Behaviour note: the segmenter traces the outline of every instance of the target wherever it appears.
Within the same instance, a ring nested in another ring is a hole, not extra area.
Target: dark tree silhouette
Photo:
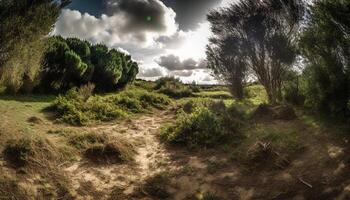
[[[350,1],[336,0],[321,0],[312,5],[311,10],[306,27],[303,33],[300,41],[300,45],[303,55],[306,59],[306,68],[304,74],[307,81],[307,104],[314,108],[327,114],[332,114],[338,117],[350,116]]]
[[[240,99],[242,96],[242,86],[243,82],[247,76],[255,76],[264,87],[268,95],[269,102],[273,104],[277,102],[281,97],[282,80],[283,74],[287,68],[290,68],[296,57],[296,53],[294,45],[296,40],[295,36],[298,30],[300,22],[303,16],[303,7],[301,1],[297,0],[245,0],[235,4],[231,4],[229,7],[211,11],[208,17],[213,35],[207,48],[207,54],[209,66],[217,76],[230,84],[234,95]]]

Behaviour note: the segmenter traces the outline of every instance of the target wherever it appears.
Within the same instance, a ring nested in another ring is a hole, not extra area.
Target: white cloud
[[[65,37],[77,37],[81,39],[85,39],[93,43],[103,43],[111,48],[115,48],[125,53],[132,55],[133,59],[137,60],[140,66],[140,72],[137,78],[154,79],[160,76],[172,75],[180,77],[185,82],[191,82],[194,80],[199,83],[203,83],[214,82],[214,79],[209,75],[208,70],[200,70],[206,68],[205,57],[205,48],[211,34],[210,30],[210,26],[208,22],[199,23],[198,28],[194,30],[185,31],[179,30],[175,20],[176,14],[171,8],[167,7],[159,0],[105,0],[110,4],[108,13],[97,17],[74,10],[67,9],[63,9],[54,29],[53,34]],[[167,59],[161,61],[162,55],[173,55]],[[149,18],[144,18],[149,12]],[[208,77],[211,77],[210,81]]]
[[[181,57],[171,54],[168,55],[164,55],[154,60],[160,65],[170,71],[183,70],[188,70],[201,69],[206,68],[206,64],[204,60],[201,59],[197,61],[192,58],[189,58],[182,60],[179,58]]]
[[[111,16],[103,15],[98,18],[87,13],[83,14],[76,10],[64,9],[61,14],[55,26],[53,34],[57,35],[61,35],[64,37],[77,37],[88,40],[95,43],[104,43],[109,46],[113,46],[127,44],[132,44],[141,47],[146,47],[154,45],[156,39],[162,36],[170,36],[175,34],[178,28],[178,26],[175,21],[176,14],[172,9],[167,7],[160,0],[138,1],[128,1],[124,0],[121,2],[138,2],[145,7],[151,8],[149,11],[150,16],[157,14],[153,22],[146,19],[142,20],[139,17],[136,12],[130,13],[128,9],[123,7],[119,8],[115,5],[119,10]]]
[[[162,69],[158,68],[141,68],[140,72],[139,72],[138,76],[142,78],[151,78],[164,76],[166,75],[164,71]]]

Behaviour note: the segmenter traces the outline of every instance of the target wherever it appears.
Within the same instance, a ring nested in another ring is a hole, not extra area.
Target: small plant
[[[82,97],[84,101],[85,101],[92,96],[95,88],[95,85],[93,83],[89,83],[85,85],[84,85],[79,88],[78,92]]]
[[[47,162],[55,160],[58,158],[58,153],[54,146],[47,140],[39,137],[21,137],[23,138],[12,139],[8,141],[4,148],[3,153],[4,157],[8,163],[12,166],[16,168],[26,167],[32,165],[37,165],[42,168]]]
[[[68,143],[74,147],[78,149],[84,150],[85,149],[93,145],[97,145],[106,143],[107,141],[108,143],[108,138],[106,134],[100,134],[93,132],[89,132],[91,133],[76,133],[68,136]]]
[[[116,142],[112,143],[100,144],[93,145],[87,149],[86,150],[84,154],[86,158],[87,158],[91,161],[97,163],[107,163],[114,164],[119,163],[123,161],[128,161],[132,160],[134,153],[132,146],[126,144],[122,142]]]
[[[180,80],[173,77],[164,77],[162,78],[161,78],[156,81],[156,86],[153,88],[156,90],[160,93],[167,95],[173,98],[178,98],[189,97],[193,96],[193,90],[188,86],[183,84]]]
[[[169,175],[165,173],[160,173],[151,177],[146,180],[144,185],[142,186],[142,190],[153,197],[164,199],[168,198],[170,195],[169,191],[168,191],[167,187],[170,183]]]
[[[217,145],[226,143],[230,141],[235,137],[239,135],[238,132],[240,121],[236,120],[235,116],[230,116],[226,110],[226,106],[219,104],[215,103],[210,106],[210,109],[203,107],[196,107],[193,112],[187,113],[181,109],[179,112],[175,124],[163,128],[161,134],[161,138],[172,143],[177,144],[183,144],[191,148],[201,146],[209,147]]]

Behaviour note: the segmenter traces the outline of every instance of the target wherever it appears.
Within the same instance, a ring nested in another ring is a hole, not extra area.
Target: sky
[[[212,84],[217,82],[206,67],[205,58],[205,47],[211,34],[209,24],[206,20],[206,15],[210,10],[225,6],[235,0],[73,0],[71,4],[64,9],[55,25],[53,32],[54,35],[60,35],[64,37],[77,37],[94,43],[101,43],[105,44],[110,48],[114,48],[129,54],[139,63],[140,71],[137,77],[148,80],[154,80],[163,76],[174,76],[179,78],[184,82],[195,82],[199,84]]]

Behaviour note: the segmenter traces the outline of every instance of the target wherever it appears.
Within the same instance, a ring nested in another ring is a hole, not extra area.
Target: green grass
[[[49,106],[54,98],[54,96],[40,95],[20,95],[16,96],[0,96],[0,151],[3,149],[7,140],[11,139],[25,135],[32,134],[37,134],[41,132],[46,132],[41,130],[37,130],[28,120],[32,117],[34,117],[42,119],[46,118],[46,114],[42,111]]]
[[[266,103],[268,103],[268,100],[266,92],[263,86],[261,85],[252,85],[244,88],[244,90],[246,97],[246,101],[254,105],[258,105]]]
[[[66,95],[58,97],[52,105],[51,109],[57,114],[58,120],[74,125],[85,125],[102,121],[111,121],[124,118],[132,114],[149,112],[153,109],[163,109],[171,103],[170,99],[164,95],[140,89],[128,88],[127,89],[116,94],[112,94],[101,96],[97,95],[86,98],[82,98],[82,96],[79,92],[79,90],[74,89],[69,91]]]
[[[221,99],[231,99],[233,98],[231,94],[227,91],[203,91],[195,93],[194,94],[195,97],[204,98]]]

